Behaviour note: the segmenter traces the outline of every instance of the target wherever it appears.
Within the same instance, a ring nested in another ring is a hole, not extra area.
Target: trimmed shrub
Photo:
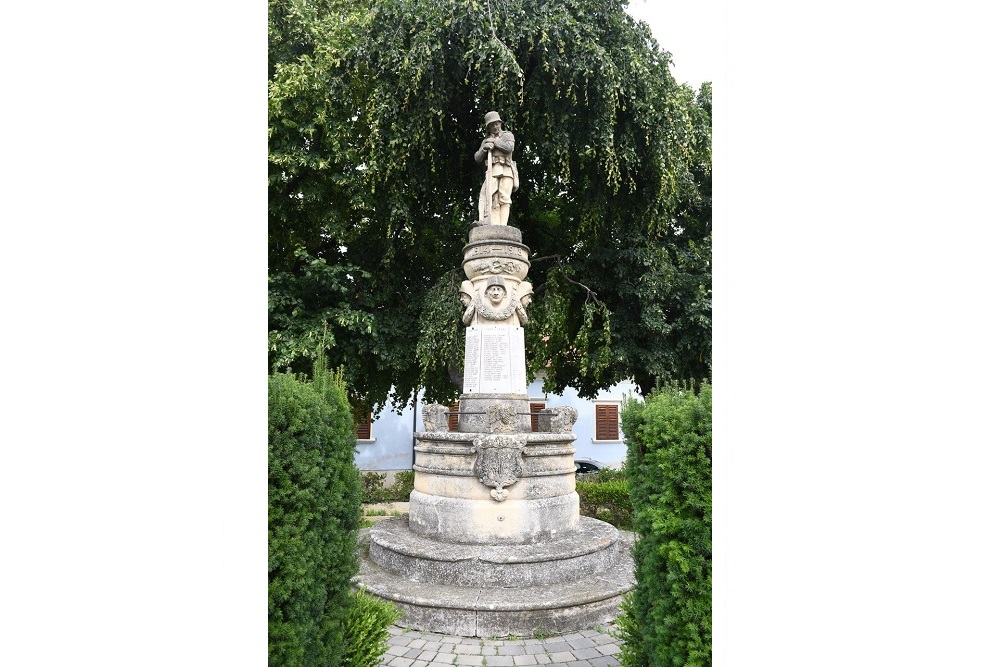
[[[355,434],[352,414],[342,380],[318,364],[311,382],[288,374],[274,375],[268,379],[268,602],[269,664],[273,667],[305,667],[339,665],[344,657],[349,613],[351,609],[351,579],[359,567],[355,556],[356,532],[360,517],[360,480],[353,460]]]
[[[347,629],[346,648],[343,663],[344,667],[376,667],[381,664],[381,659],[388,647],[387,640],[389,636],[386,628],[400,618],[401,614],[398,608],[392,603],[373,597],[362,591],[355,591],[352,595],[351,604],[347,620]]]
[[[362,502],[366,504],[380,503],[386,501],[386,490],[384,486],[386,475],[382,473],[372,472],[365,472],[361,474],[362,492]]]
[[[691,385],[662,388],[650,394],[644,402],[627,401],[621,414],[628,452],[626,469],[635,517],[635,529],[638,539],[634,550],[637,586],[627,597],[618,624],[620,636],[625,640],[620,658],[623,667],[706,667],[711,663],[711,386],[704,382],[697,393]]]
[[[386,496],[388,502],[408,502],[410,494],[413,491],[415,476],[414,470],[397,472],[393,483],[387,490]]]
[[[365,472],[361,474],[362,490],[362,502],[368,504],[394,502],[408,502],[410,493],[413,489],[415,473],[411,470],[397,472],[392,485],[385,487],[386,474],[375,472]]]
[[[580,511],[582,515],[605,521],[622,530],[633,530],[633,508],[624,471],[605,468],[598,472],[578,477],[576,483],[576,489],[580,497]]]

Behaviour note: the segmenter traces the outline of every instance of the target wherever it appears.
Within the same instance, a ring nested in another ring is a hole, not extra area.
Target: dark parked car
[[[576,476],[597,472],[602,468],[606,467],[604,463],[588,458],[580,458],[575,460],[576,470]]]

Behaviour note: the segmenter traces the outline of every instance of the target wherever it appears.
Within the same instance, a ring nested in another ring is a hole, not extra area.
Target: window
[[[459,402],[456,401],[450,404],[448,418],[448,428],[449,432],[457,432],[459,428]]]
[[[596,431],[595,440],[619,440],[618,404],[599,404],[595,406],[596,408]]]
[[[363,408],[355,410],[355,421],[357,425],[356,436],[358,440],[371,440],[371,428],[372,416],[370,412],[362,411]]]
[[[544,402],[532,402],[529,409],[531,414],[530,421],[531,419],[531,432],[539,432],[539,419],[537,414],[546,407]]]

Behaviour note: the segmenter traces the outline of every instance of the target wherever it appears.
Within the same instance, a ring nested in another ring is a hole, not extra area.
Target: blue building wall
[[[617,440],[596,440],[596,406],[600,404],[614,404],[619,406],[624,395],[639,396],[638,387],[631,382],[623,382],[601,393],[594,399],[581,399],[575,389],[567,388],[562,395],[547,394],[542,391],[542,379],[536,378],[526,389],[532,403],[544,402],[546,407],[571,406],[578,410],[578,418],[574,426],[576,457],[596,460],[607,465],[617,467],[624,463],[626,450],[619,427],[619,435]],[[359,440],[356,447],[355,462],[358,468],[364,471],[394,471],[411,469],[413,460],[414,429],[419,432],[424,430],[420,414],[423,404],[421,393],[418,397],[415,414],[412,406],[408,406],[400,415],[387,407],[372,419],[371,440]]]

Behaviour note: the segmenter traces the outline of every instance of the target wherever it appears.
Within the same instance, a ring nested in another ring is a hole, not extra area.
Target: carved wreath
[[[483,319],[500,321],[508,319],[514,313],[516,304],[514,299],[510,299],[509,303],[503,308],[499,309],[495,309],[483,300],[480,304],[477,310],[478,313]]]

